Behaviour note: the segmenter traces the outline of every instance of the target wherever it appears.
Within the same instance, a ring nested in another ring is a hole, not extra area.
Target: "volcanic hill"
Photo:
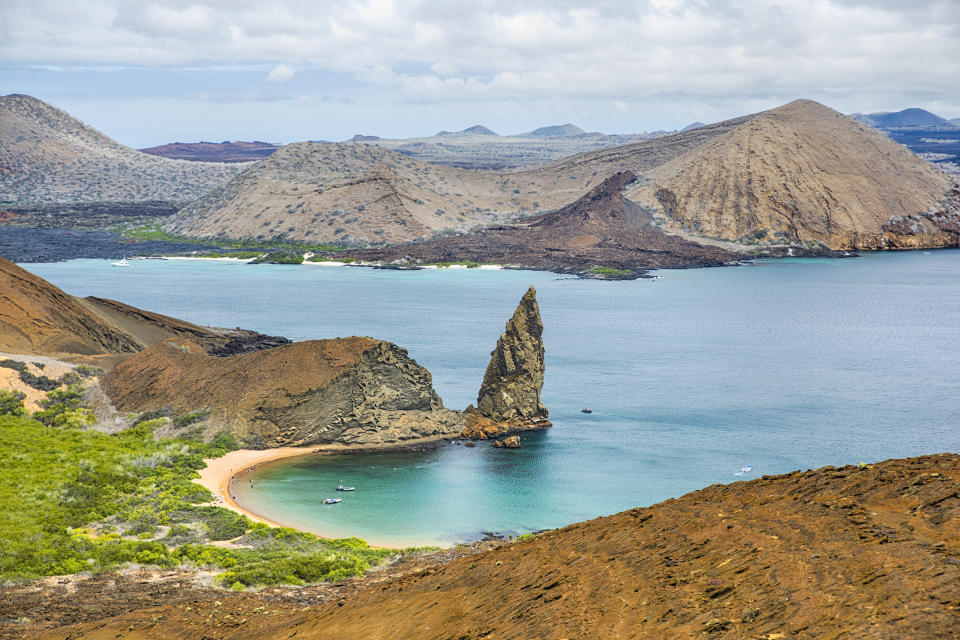
[[[960,455],[942,454],[858,466],[830,467],[711,487],[654,505],[576,524],[390,580],[366,582],[366,588],[328,590],[320,605],[284,608],[277,593],[227,595],[215,592],[200,593],[192,601],[137,610],[127,604],[127,614],[95,616],[83,609],[76,612],[91,621],[58,629],[42,637],[98,639],[257,639],[359,639],[698,638],[956,638],[960,607]]]
[[[186,162],[151,156],[120,144],[61,110],[30,96],[11,94],[0,98],[0,201],[17,202],[127,202],[160,201],[186,202],[196,199],[212,187],[223,185],[244,168],[234,164]]]
[[[576,155],[539,168],[513,172],[469,171],[425,163],[369,144],[295,144],[286,147],[181,212],[171,222],[169,230],[198,237],[286,238],[347,244],[395,244],[514,221],[570,204],[614,174],[628,170],[638,177],[625,196],[648,210],[666,233],[736,242],[748,247],[771,245],[815,246],[830,249],[864,249],[960,245],[960,191],[951,178],[878,131],[815,102],[800,99],[779,108],[641,142]]]
[[[459,235],[397,246],[346,252],[349,256],[360,260],[417,265],[462,260],[483,263],[492,263],[601,277],[635,277],[647,269],[705,266],[717,266],[737,261],[742,255],[714,246],[703,245],[663,232],[655,223],[650,213],[624,197],[623,190],[637,179],[631,171],[614,174],[575,202],[560,209],[519,223],[478,230],[468,235]]]

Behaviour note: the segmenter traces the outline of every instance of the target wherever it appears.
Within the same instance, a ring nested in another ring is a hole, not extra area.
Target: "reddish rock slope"
[[[960,616],[960,455],[945,454],[878,463],[868,468],[834,467],[712,487],[660,504],[589,521],[435,567],[335,602],[295,613],[262,614],[264,603],[242,596],[150,609],[65,629],[47,637],[95,640],[180,638],[336,640],[352,639],[709,638],[956,638]]]

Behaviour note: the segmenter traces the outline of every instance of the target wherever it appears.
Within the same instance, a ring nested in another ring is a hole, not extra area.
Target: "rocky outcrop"
[[[503,441],[503,448],[521,448],[520,439],[519,435],[512,435],[507,437]]]
[[[122,362],[104,376],[102,385],[114,403],[123,411],[169,410],[176,416],[204,409],[211,411],[206,426],[211,431],[229,429],[249,445],[267,447],[337,443],[354,445],[391,444],[422,438],[457,435],[464,425],[459,413],[446,409],[434,390],[430,373],[410,358],[404,348],[366,336],[298,342],[234,356],[214,357],[196,342],[168,339]]]
[[[525,294],[498,341],[487,368],[480,389],[476,407],[471,406],[465,411],[466,423],[464,436],[485,438],[515,430],[544,428],[550,426],[547,410],[540,398],[544,374],[544,348],[542,340],[543,326],[537,302],[535,289],[531,286]]]

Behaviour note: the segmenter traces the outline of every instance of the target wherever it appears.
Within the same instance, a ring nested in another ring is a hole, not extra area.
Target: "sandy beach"
[[[258,464],[274,460],[311,454],[322,450],[316,447],[284,447],[275,449],[257,450],[238,450],[227,453],[224,457],[204,460],[208,466],[199,470],[200,478],[193,480],[210,490],[220,501],[219,505],[246,516],[253,521],[275,526],[286,526],[248,511],[238,504],[230,494],[230,483],[233,478],[244,471]]]
[[[247,450],[243,449],[230,452],[220,458],[204,459],[208,466],[199,470],[200,478],[193,480],[211,491],[219,500],[218,505],[244,515],[253,521],[279,527],[288,525],[274,521],[248,510],[234,500],[230,492],[230,484],[233,479],[251,467],[268,462],[286,458],[309,455],[338,453],[361,450],[382,450],[389,448],[381,444],[362,445],[325,444],[302,447],[282,447],[260,450]],[[416,440],[406,443],[398,443],[396,447],[434,443],[442,441],[445,437],[437,437]],[[323,537],[335,537],[316,531],[310,532]]]

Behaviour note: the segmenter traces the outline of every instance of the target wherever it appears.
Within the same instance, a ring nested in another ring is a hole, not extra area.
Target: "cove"
[[[867,254],[857,259],[760,261],[748,267],[660,271],[661,279],[618,282],[580,280],[531,271],[430,270],[409,272],[315,266],[249,265],[198,261],[137,261],[131,269],[110,268],[108,261],[86,260],[24,266],[73,294],[107,297],[202,324],[246,328],[297,339],[366,334],[397,342],[433,373],[435,387],[447,406],[459,409],[474,401],[491,348],[528,284],[536,286],[543,320],[547,371],[543,394],[554,428],[523,435],[523,449],[510,451],[443,444],[433,451],[308,457],[279,461],[256,470],[253,487],[238,482],[237,500],[263,516],[327,535],[358,535],[375,544],[446,544],[474,539],[486,531],[517,534],[552,527],[655,502],[712,484],[807,468],[959,450],[960,250],[939,251]],[[341,482],[358,487],[337,506],[321,505]]]

